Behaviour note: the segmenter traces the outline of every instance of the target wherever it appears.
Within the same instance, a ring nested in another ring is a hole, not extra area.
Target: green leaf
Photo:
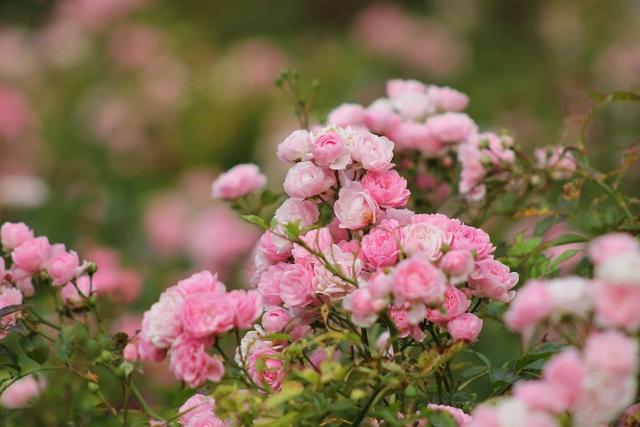
[[[581,249],[568,249],[558,256],[552,259],[551,265],[550,266],[552,270],[554,270],[559,267],[560,264],[565,261],[573,257],[582,251]]]
[[[281,390],[276,394],[268,398],[265,402],[265,406],[270,409],[274,408],[290,400],[299,395],[304,391],[304,387],[301,383],[294,381],[286,381],[282,386]]]
[[[299,236],[301,231],[297,223],[290,222],[284,225],[287,236],[290,240],[297,240]]]
[[[271,333],[260,337],[261,340],[266,341],[290,341],[293,339],[291,335],[287,333]]]
[[[48,357],[49,352],[49,348],[46,341],[39,335],[33,334],[28,336],[24,336],[20,338],[20,343],[23,350],[28,357],[36,362],[41,365],[45,363]]]
[[[268,227],[265,221],[260,217],[256,215],[251,215],[247,214],[249,215],[242,215],[241,218],[245,221],[258,226],[265,230],[269,228]]]
[[[18,367],[18,356],[10,348],[3,344],[0,344],[0,366],[11,366]],[[19,371],[19,366],[18,369]]]

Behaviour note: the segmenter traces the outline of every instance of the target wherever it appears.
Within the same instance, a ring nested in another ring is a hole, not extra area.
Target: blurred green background
[[[277,1],[253,0],[0,0],[0,220],[24,220],[39,233],[78,249],[82,255],[103,247],[118,253],[123,267],[136,270],[143,290],[128,306],[113,306],[114,317],[144,311],[165,287],[197,268],[215,269],[230,283],[245,282],[250,270],[245,261],[257,236],[252,229],[232,218],[232,214],[209,197],[209,186],[215,174],[239,162],[253,161],[262,165],[271,179],[270,185],[278,190],[284,169],[275,156],[275,145],[297,126],[292,107],[272,83],[283,67],[297,68],[306,82],[317,79],[322,83],[312,116],[317,121],[340,102],[368,103],[382,95],[387,78],[409,78],[455,87],[470,95],[469,113],[482,128],[507,128],[526,149],[549,144],[574,142],[583,116],[590,108],[592,93],[640,89],[640,3],[636,0],[449,0],[384,2],[357,0]],[[617,161],[620,149],[638,142],[640,112],[636,106],[619,105],[605,109],[590,129],[589,144],[597,164],[606,167]],[[505,339],[486,343],[498,359],[505,360],[517,341]]]

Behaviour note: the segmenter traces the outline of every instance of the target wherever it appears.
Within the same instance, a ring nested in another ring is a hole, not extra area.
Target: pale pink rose
[[[471,416],[465,413],[461,409],[449,406],[430,403],[427,406],[428,409],[435,411],[440,411],[449,413],[454,419],[458,427],[466,426],[471,420]]]
[[[409,255],[419,254],[432,262],[439,259],[442,254],[442,247],[446,242],[446,234],[438,227],[425,223],[416,223],[407,225],[402,228],[402,248],[405,253]]]
[[[439,265],[443,272],[448,275],[450,283],[456,285],[465,282],[474,270],[475,266],[473,255],[469,250],[457,249],[446,252],[441,260]]]
[[[153,345],[150,341],[142,338],[142,334],[138,336],[137,345],[137,350],[138,356],[140,360],[145,361],[161,362],[166,358],[167,352],[167,348],[159,348]]]
[[[53,280],[52,283],[53,286],[60,286],[64,285],[74,278],[80,265],[78,256],[75,251],[71,251],[67,252],[64,252],[51,258],[47,263],[46,268]]]
[[[459,186],[459,192],[471,201],[479,201],[483,199],[486,193],[486,187],[483,181],[486,175],[486,170],[482,163],[482,159],[480,151],[473,144],[465,143],[458,148],[458,159],[461,165],[461,170]]]
[[[283,331],[289,322],[290,318],[288,311],[280,307],[275,307],[267,311],[266,311],[262,317],[262,325],[265,331],[272,333],[279,332]]]
[[[433,265],[418,255],[400,262],[393,273],[394,283],[393,293],[397,301],[402,302],[421,302],[425,304],[432,305],[437,304],[443,301],[446,290],[445,278],[441,271]]]
[[[235,166],[226,172],[220,175],[212,184],[212,195],[214,198],[227,199],[236,199],[255,192],[263,187],[266,183],[266,177],[262,174],[257,166],[253,164],[241,164]]]
[[[550,146],[548,147],[538,148],[533,152],[539,168],[547,170],[553,179],[567,179],[571,177],[576,169],[576,163],[571,152],[564,147],[560,146]]]
[[[322,227],[310,231],[299,237],[311,251],[318,253],[324,253],[330,250],[333,242],[330,230],[326,227]],[[293,255],[297,264],[313,264],[319,262],[319,261],[315,254],[308,252],[301,244],[294,244]]]
[[[347,165],[351,163],[351,158],[344,142],[341,137],[336,132],[328,132],[322,133],[315,138],[312,147],[313,160],[319,165],[324,167],[328,167],[334,170],[340,170],[345,169]]]
[[[491,162],[493,167],[499,170],[503,169],[507,165],[513,164],[515,161],[515,153],[512,149],[513,145],[513,138],[508,135],[500,135],[490,132],[486,132],[478,135],[473,139],[472,143],[479,147],[484,158],[488,158]]]
[[[228,427],[228,423],[227,423],[212,413],[205,412],[201,412],[192,417],[188,423],[183,426],[186,427]]]
[[[52,247],[46,237],[38,237],[27,240],[14,249],[11,255],[16,266],[22,270],[29,273],[35,273],[45,267],[45,263],[49,260],[52,254]]]
[[[465,313],[470,306],[471,300],[460,290],[454,287],[449,287],[445,293],[444,301],[441,307],[434,309],[429,309],[427,313],[427,319],[434,323],[443,324],[452,319]]]
[[[364,125],[365,117],[365,111],[364,107],[358,104],[348,103],[344,103],[334,109],[328,114],[327,123],[341,127],[346,127],[350,126],[357,127]]]
[[[205,413],[213,415],[213,411],[215,408],[215,401],[212,397],[201,394],[196,394],[192,396],[179,408],[178,413],[182,414],[179,419],[179,422],[184,425],[187,425],[192,418],[198,414]]]
[[[513,330],[521,332],[533,327],[552,313],[553,307],[551,301],[551,297],[544,283],[539,281],[532,280],[526,283],[517,293],[504,317],[507,326]]]
[[[386,274],[382,271],[378,270],[368,280],[366,286],[373,298],[382,300],[386,300],[391,293],[393,289],[393,283],[392,276]]]
[[[558,414],[568,409],[567,403],[564,399],[559,388],[548,382],[543,380],[532,380],[516,383],[513,389],[513,396],[518,399],[524,402],[532,409],[551,413]]]
[[[137,343],[131,342],[129,342],[124,348],[122,353],[123,359],[127,361],[132,363],[138,360],[139,358],[138,346]]]
[[[181,314],[184,301],[184,297],[176,287],[170,287],[161,294],[158,302],[154,303],[148,311],[144,313],[141,332],[140,334],[141,338],[148,341],[156,347],[161,349],[169,347],[172,343],[182,331],[182,327]]]
[[[32,375],[27,375],[14,382],[5,389],[0,396],[0,405],[6,408],[13,409],[22,408],[28,406],[29,402],[39,396],[45,389],[47,384],[44,378],[37,379]]]
[[[388,134],[393,129],[401,124],[401,119],[393,109],[393,107],[388,99],[378,99],[368,106],[365,113],[364,122],[365,126],[373,132],[377,134]]]
[[[465,313],[448,321],[446,326],[447,330],[454,340],[462,340],[470,342],[475,342],[482,328],[483,320],[471,313]]]
[[[390,98],[390,101],[395,111],[397,111],[400,116],[406,120],[417,121],[421,121],[425,120],[427,116],[435,112],[435,106],[427,94],[422,92],[405,92]]]
[[[227,296],[222,296],[216,292],[205,292],[191,295],[185,299],[182,309],[181,318],[184,331],[195,338],[204,338],[213,334],[220,334],[228,331],[233,328],[234,324],[236,307],[232,303],[232,299]]]
[[[390,169],[393,165],[391,161],[393,157],[394,142],[383,136],[377,136],[370,133],[363,133],[354,138],[350,147],[351,155],[353,159],[361,164],[364,169],[369,170],[378,171]]]
[[[21,222],[19,223],[5,222],[0,229],[0,238],[4,251],[8,252],[16,248],[26,241],[34,238],[33,231],[25,224]]]
[[[476,260],[482,260],[491,256],[495,250],[495,248],[491,243],[489,235],[481,229],[473,227],[464,224],[460,224],[452,229],[453,235],[451,243],[451,249],[466,249],[474,252]]]
[[[438,112],[460,112],[465,110],[469,102],[468,96],[457,90],[447,87],[442,87],[431,85],[427,88],[427,94]]]
[[[600,264],[610,258],[630,252],[636,252],[640,251],[640,244],[637,239],[626,233],[609,233],[592,240],[588,248],[589,257],[594,264]]]
[[[376,222],[379,209],[377,204],[373,198],[362,186],[359,182],[353,181],[346,186],[341,188],[339,192],[338,199],[334,204],[334,212],[341,228],[355,230],[363,228]]]
[[[408,224],[413,216],[415,215],[414,212],[408,209],[402,209],[388,208],[380,214],[383,219],[388,219],[396,221],[403,226]]]
[[[472,419],[466,427],[501,427],[501,425],[497,415],[494,409],[490,405],[481,404],[474,409],[471,415]]]
[[[76,280],[76,286],[69,282],[60,289],[60,296],[64,304],[72,308],[84,307],[91,291],[91,285],[89,277],[83,276]]]
[[[311,138],[310,133],[306,130],[297,130],[292,133],[282,142],[277,146],[277,155],[280,160],[293,163],[302,160],[306,160],[311,151]]]
[[[177,379],[183,381],[191,388],[196,388],[201,386],[207,381],[219,382],[224,374],[224,367],[221,360],[208,354],[207,349],[211,342],[199,340],[183,334],[178,337],[173,343],[169,352],[169,365],[171,370]]]
[[[316,276],[315,287],[315,292],[332,298],[339,298],[343,296],[352,289],[352,285],[326,268],[324,263],[314,263],[314,272]],[[331,248],[323,253],[325,259],[343,276],[349,278],[355,282],[360,275],[362,268],[362,261],[353,254],[349,252],[342,251],[338,245],[333,245]]]
[[[638,366],[638,342],[618,331],[614,330],[610,330],[602,332],[592,332],[587,339],[584,350],[585,360],[588,369],[597,369],[618,377],[631,376],[635,376]]]
[[[444,143],[462,143],[470,140],[478,131],[477,126],[469,116],[463,113],[456,113],[450,112],[437,115],[431,117],[427,120],[426,125],[432,135]]]
[[[571,408],[577,401],[585,374],[585,368],[581,356],[575,349],[569,348],[554,356],[548,361],[543,370],[543,379],[557,388],[556,396],[562,401],[565,408]]]
[[[435,138],[427,126],[423,123],[411,122],[404,122],[392,128],[388,133],[389,138],[391,138],[397,146],[397,150],[403,150],[414,149],[418,150],[425,156],[431,158],[437,157],[441,155],[445,149],[444,145],[439,139]]]
[[[22,304],[23,296],[21,292],[16,288],[4,287],[0,287],[0,310],[6,307],[14,305]],[[4,315],[0,320],[0,340],[4,338],[8,335],[8,328],[14,326],[19,315],[19,311]]]
[[[640,328],[640,310],[638,310],[640,302],[640,287],[626,285],[608,284],[600,282],[596,282],[591,285],[591,291],[595,305],[596,321],[599,325],[616,328],[623,329],[633,333],[637,332]]]
[[[194,274],[188,278],[179,280],[175,288],[184,298],[198,294],[207,293],[214,293],[221,296],[225,294],[226,288],[222,282],[218,280],[217,274],[212,274],[208,271],[204,271]]]
[[[387,170],[378,172],[370,171],[361,179],[361,184],[369,193],[381,208],[398,208],[406,205],[411,193],[407,188],[407,181],[394,170]]]
[[[313,303],[315,301],[314,292],[315,287],[314,283],[315,279],[313,271],[308,267],[296,264],[289,264],[284,271],[279,284],[280,296],[281,299],[287,307],[303,307]]]
[[[592,286],[590,281],[581,277],[575,276],[567,276],[548,280],[546,286],[553,307],[552,320],[560,320],[567,315],[577,318],[586,319],[588,315],[592,310],[593,304],[589,294],[589,290]]]
[[[258,292],[261,294],[263,302],[267,308],[279,305],[282,301],[280,297],[280,285],[284,272],[289,268],[289,264],[282,263],[278,263],[266,269],[260,276],[257,287]]]
[[[361,248],[361,253],[366,264],[370,269],[374,269],[388,267],[395,265],[399,257],[401,233],[397,222],[392,220],[383,220],[381,224],[372,229],[370,232],[362,237]]]
[[[301,228],[315,224],[318,220],[319,216],[319,211],[317,206],[313,201],[291,198],[287,198],[275,212],[274,216],[278,223],[284,225],[288,223],[297,223]]]
[[[288,172],[284,182],[284,188],[289,196],[299,198],[305,198],[314,196],[322,193],[330,189],[336,182],[335,173],[329,169],[322,168],[309,161],[303,161],[294,165]]]
[[[403,338],[409,336],[410,336],[416,341],[420,342],[425,338],[425,334],[422,330],[419,325],[412,324],[409,322],[407,310],[397,307],[389,307],[388,312],[389,316],[393,321],[395,325],[398,330],[398,335]]]
[[[414,80],[391,79],[387,81],[386,86],[386,93],[388,97],[392,98],[400,95],[406,93],[425,93],[427,90],[427,86],[421,82]]]
[[[485,259],[476,262],[476,268],[469,278],[469,284],[476,296],[507,302],[513,298],[514,293],[513,289],[517,283],[519,278],[518,273],[510,271],[508,267],[500,262],[492,259]]]
[[[268,345],[254,345],[250,350],[247,359],[247,371],[254,382],[258,385],[275,391],[279,391],[286,375],[284,367],[284,362],[276,350]]]
[[[250,328],[263,312],[262,298],[258,292],[253,290],[249,291],[239,290],[233,290],[227,294],[225,299],[234,312],[234,324],[237,329],[246,329]]]
[[[346,310],[351,312],[353,316],[351,316],[353,323],[361,327],[369,327],[374,323],[378,316],[378,312],[383,308],[376,304],[368,289],[366,288],[359,288],[350,293],[347,297],[343,299],[343,305]]]
[[[272,263],[277,263],[286,260],[291,257],[291,252],[293,248],[293,243],[287,239],[275,234],[267,229],[261,236],[257,249]],[[286,235],[285,230],[278,230],[278,234]]]

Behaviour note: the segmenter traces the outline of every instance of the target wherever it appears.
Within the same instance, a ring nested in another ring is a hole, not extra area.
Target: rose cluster
[[[262,312],[262,300],[258,292],[252,291],[235,290],[227,292],[225,285],[207,271],[195,274],[164,291],[157,302],[144,314],[140,333],[124,350],[124,357],[131,361],[138,359],[160,361],[168,355],[171,369],[176,378],[195,388],[200,386],[208,380],[216,382],[220,380],[224,372],[224,366],[219,357],[212,356],[207,352],[214,343],[217,336],[235,329],[249,329]]]
[[[473,427],[499,426],[511,419],[525,419],[539,426],[560,426],[559,415],[570,413],[575,425],[590,427],[603,425],[615,420],[635,399],[637,387],[638,355],[639,349],[636,334],[640,328],[640,317],[637,309],[640,304],[640,244],[629,234],[613,233],[596,238],[589,246],[589,257],[595,268],[595,276],[592,280],[575,277],[529,281],[518,293],[505,316],[506,324],[529,340],[545,324],[547,333],[556,334],[560,339],[578,331],[576,342],[551,358],[544,368],[541,379],[516,383],[512,397],[504,399],[494,406],[482,405],[474,411]]]

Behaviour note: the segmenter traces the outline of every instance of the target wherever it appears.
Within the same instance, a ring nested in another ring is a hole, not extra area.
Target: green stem
[[[142,405],[143,409],[147,415],[158,420],[166,421],[164,417],[163,417],[157,413],[149,406],[140,392],[132,381],[131,387],[133,394],[140,403]]]

